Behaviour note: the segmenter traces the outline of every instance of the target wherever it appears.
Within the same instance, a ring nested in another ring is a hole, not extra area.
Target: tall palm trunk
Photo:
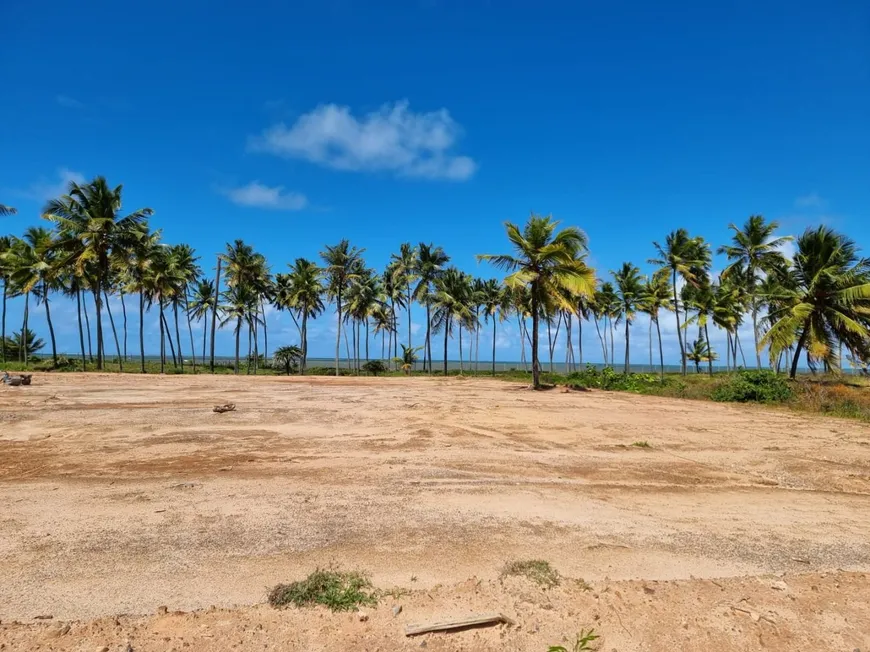
[[[476,336],[475,343],[475,373],[479,372],[479,362],[480,354],[479,350],[480,334],[480,330],[479,315],[478,311],[475,311],[475,332]]]
[[[758,314],[757,306],[753,298],[752,305],[752,318],[755,350],[756,354],[757,369],[761,369],[761,357],[759,349],[759,333],[757,321],[757,312]]]
[[[809,320],[806,320],[803,327],[797,343],[795,352],[791,364],[789,377],[792,379],[796,378],[797,369],[799,362],[800,355],[806,341],[809,329]]]
[[[444,333],[444,343],[443,366],[443,375],[446,377],[448,374],[448,335],[450,328],[450,317],[448,316],[445,326]]]
[[[578,313],[578,362],[577,369],[581,370],[583,366],[583,356],[582,337],[582,333],[583,317]]]
[[[709,336],[708,325],[706,322],[704,326],[705,339],[707,344],[708,350],[708,373],[711,378],[713,374],[713,352]]]
[[[367,318],[365,324],[365,357],[367,363],[369,360],[369,323]]]
[[[548,315],[547,321],[548,341],[549,360],[550,374],[554,373],[553,362],[553,353],[554,345],[552,337],[552,327],[551,319]]]
[[[240,338],[240,334],[242,323],[242,319],[240,315],[237,319],[237,325],[235,331],[235,353],[234,374],[237,375],[239,374],[239,370]]]
[[[493,325],[492,352],[492,375],[495,376],[496,374],[496,331],[497,327],[496,322],[496,318],[495,314],[492,315]]]
[[[86,361],[84,339],[84,334],[82,320],[82,316],[81,295],[80,288],[76,287],[77,313],[77,317],[80,343],[82,360],[82,371],[86,371]]]
[[[517,316],[518,321],[519,331],[521,342],[521,361],[525,372],[527,370],[526,355],[526,338],[524,322],[522,315],[519,312]]]
[[[610,344],[611,348],[610,355],[611,365],[615,365],[615,341],[616,325],[611,316],[610,321]]]
[[[210,365],[210,371],[213,375],[215,364],[215,339],[217,318],[217,314],[219,306],[220,288],[221,264],[221,259],[218,255],[217,270],[216,274],[215,291],[214,304],[212,312],[211,331]]]
[[[107,292],[104,292],[107,312],[110,321],[110,325],[116,347],[117,354],[119,362],[119,371],[123,371],[123,360],[122,360],[120,344],[115,326]]]
[[[159,312],[160,347],[160,373],[165,374],[165,363],[166,359],[165,352],[165,335],[162,298],[158,298]]]
[[[43,300],[45,305],[47,324],[49,329],[52,348],[53,368],[57,368],[58,364],[55,334],[51,318],[50,308],[50,304],[48,296],[48,290],[45,283],[43,283]]]
[[[408,282],[407,295],[407,302],[408,324],[408,348],[411,349],[412,347],[412,318],[411,318],[412,300],[410,278]]]
[[[184,287],[184,294],[185,312],[189,335],[193,368],[193,373],[196,374],[196,362],[194,338],[192,331],[187,284]]]
[[[144,323],[145,301],[144,291],[140,290],[139,295],[139,333],[140,355],[140,361],[141,373],[146,373],[144,343]]]
[[[263,298],[261,296],[260,304],[263,320],[264,349],[264,362],[268,360],[268,342],[267,319],[265,309],[265,303]]]
[[[162,309],[162,299],[161,302],[161,318],[163,321],[165,328],[165,336],[169,346],[173,361],[173,365],[176,369],[178,365],[175,349],[171,335],[171,330],[170,328],[164,312]]]
[[[566,327],[566,350],[565,373],[570,373],[573,369],[573,342],[572,337],[573,323],[573,319],[570,312],[566,312],[564,316]]]
[[[301,343],[302,345],[302,359],[300,367],[300,375],[304,375],[307,363],[307,352],[308,348],[307,335],[307,323],[308,313],[307,306],[302,315]]]
[[[627,374],[629,373],[630,361],[630,322],[627,313],[624,320],[625,322],[625,362],[624,373]]]
[[[102,299],[101,295],[102,291],[100,277],[97,275],[96,284],[94,290],[94,299],[96,314],[96,318],[97,362],[97,370],[102,370],[104,362],[104,346],[103,339],[102,318],[101,314],[102,310]]]
[[[123,358],[125,362],[128,358],[127,339],[128,330],[127,326],[128,324],[127,318],[127,314],[125,302],[125,296],[123,291],[119,289],[119,293],[122,307],[123,323]]]
[[[176,342],[178,350],[178,354],[182,375],[184,372],[184,363],[182,350],[178,314],[178,302],[177,297],[173,299],[173,310],[176,338]]]
[[[685,349],[683,343],[680,319],[677,286],[677,273],[675,268],[673,271],[673,283],[674,305],[674,310],[676,318],[678,339],[679,343],[681,362],[681,373],[685,376],[687,372]]]
[[[431,376],[432,372],[432,352],[430,336],[431,336],[431,319],[429,302],[427,299],[426,304],[426,318],[427,322],[426,329],[426,352],[428,356],[428,371]]]
[[[82,310],[84,315],[87,332],[88,358],[90,363],[94,362],[92,347],[92,338],[88,312],[87,309],[87,295],[86,292],[82,298]]]
[[[607,366],[607,353],[606,342],[603,336],[600,328],[599,319],[595,316],[594,322],[599,339],[601,344],[602,350],[603,355],[604,365]]]
[[[7,285],[8,283],[4,277],[2,303],[2,336],[0,336],[0,349],[2,349],[2,360],[5,365],[6,362],[6,349],[5,345],[6,339],[6,321],[7,299]]]
[[[21,345],[19,349],[19,360],[21,357],[21,349],[23,349],[23,361],[26,368],[28,361],[29,347],[30,341],[28,337],[29,307],[29,292],[25,292],[25,308],[23,318],[23,323],[21,337],[20,339]]]
[[[461,376],[463,373],[463,356],[462,337],[462,333],[463,329],[461,320],[458,325],[459,335],[459,372]]]
[[[256,375],[259,369],[259,359],[258,338],[258,334],[257,311],[255,306],[255,313],[253,323],[254,347],[254,361],[253,363],[254,375]]]
[[[653,335],[652,337],[653,321],[652,316],[650,316],[649,325],[649,349],[650,371],[652,372],[654,368],[653,361]]]
[[[664,382],[664,366],[663,347],[661,334],[659,321],[657,314],[655,321],[658,339],[660,355],[660,373],[662,382]]]
[[[337,332],[336,343],[335,366],[335,375],[339,377],[339,365],[340,349],[342,317],[341,294],[341,289],[339,288],[337,295]]]
[[[533,282],[531,290],[532,334],[531,346],[533,383],[533,389],[540,389],[540,369],[538,352],[539,328],[539,305],[537,293],[538,293],[537,282]]]
[[[205,324],[203,324],[203,334],[202,351],[202,355],[201,359],[203,366],[206,364],[206,357],[207,335],[208,332]]]

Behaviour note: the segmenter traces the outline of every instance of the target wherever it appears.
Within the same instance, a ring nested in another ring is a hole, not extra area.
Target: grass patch
[[[317,569],[304,579],[287,584],[279,584],[270,591],[268,598],[269,604],[277,608],[292,605],[299,607],[310,606],[318,604],[323,605],[333,611],[349,611],[361,606],[370,606],[375,604],[377,600],[371,583],[365,574],[355,571],[345,572],[334,570]]]
[[[631,444],[631,446],[635,447],[648,449],[653,447],[646,441],[636,441]]]
[[[501,573],[501,577],[510,576],[517,576],[524,577],[532,581],[545,588],[551,588],[559,585],[561,578],[558,572],[546,560],[519,560],[507,563]]]
[[[594,650],[592,644],[601,637],[596,634],[594,629],[582,630],[577,636],[571,648],[560,645],[548,647],[548,652],[584,652]]]

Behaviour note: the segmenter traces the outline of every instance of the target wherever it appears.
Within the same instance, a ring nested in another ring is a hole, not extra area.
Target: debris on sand
[[[213,411],[217,413],[223,413],[228,412],[235,411],[236,407],[234,403],[226,403],[226,404],[214,406]]]
[[[513,621],[502,614],[493,612],[484,614],[473,615],[463,618],[443,621],[422,625],[417,624],[407,625],[405,635],[410,636],[439,631],[447,631],[487,625],[503,624],[514,625]]]

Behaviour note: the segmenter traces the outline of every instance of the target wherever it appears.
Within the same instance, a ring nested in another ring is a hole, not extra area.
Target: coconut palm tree
[[[399,254],[393,254],[391,258],[394,278],[394,284],[397,288],[401,288],[404,292],[408,319],[408,347],[411,348],[412,324],[411,311],[413,299],[413,286],[418,277],[417,267],[418,261],[418,252],[410,243],[401,243]]]
[[[327,246],[320,255],[324,262],[324,277],[326,281],[326,288],[328,299],[336,301],[337,323],[335,369],[335,375],[339,376],[340,343],[341,339],[342,311],[342,299],[350,284],[358,275],[358,266],[362,261],[362,255],[365,249],[359,249],[350,245],[349,241],[345,239],[333,246]]]
[[[704,338],[708,350],[712,351],[711,343],[709,337],[709,321],[713,319],[716,307],[716,300],[719,290],[717,286],[712,285],[707,278],[704,283],[693,289],[690,295],[689,301],[685,302],[687,306],[691,306],[696,312],[691,318],[687,319],[684,325],[687,329],[690,324],[697,324],[700,332],[703,332]],[[708,372],[711,377],[713,373],[712,363],[713,359],[712,355],[704,359],[708,362]]]
[[[301,364],[303,355],[303,351],[301,347],[296,345],[289,345],[280,347],[274,351],[274,358],[275,362],[284,366],[286,374],[289,376],[293,367]]]
[[[642,298],[643,290],[643,281],[638,267],[626,261],[618,271],[612,272],[616,285],[621,317],[624,321],[625,327],[625,362],[624,373],[628,375],[630,366],[630,326],[634,319]]]
[[[643,284],[639,308],[650,316],[651,321],[655,323],[660,355],[660,369],[661,379],[664,380],[664,366],[663,347],[660,326],[660,314],[662,310],[668,311],[672,309],[671,286],[668,275],[664,273],[656,273]]]
[[[615,363],[615,349],[614,338],[615,326],[614,321],[620,317],[621,313],[620,303],[613,284],[610,282],[603,282],[593,295],[594,303],[597,311],[603,321],[604,329],[603,337],[604,357],[605,366],[613,366]],[[607,340],[608,332],[610,335],[610,349],[609,354],[607,348]]]
[[[187,244],[172,245],[168,252],[171,262],[176,283],[171,299],[173,307],[176,335],[182,372],[184,368],[184,360],[181,350],[180,335],[178,321],[178,309],[182,306],[187,322],[194,374],[196,372],[196,360],[193,336],[190,318],[189,293],[190,284],[194,284],[203,272],[197,262],[200,258],[195,255],[194,250]]]
[[[796,347],[789,377],[795,378],[801,352],[806,348],[808,361],[821,361],[831,368],[840,367],[835,343],[841,341],[862,360],[870,359],[870,259],[859,257],[857,247],[854,241],[826,226],[808,229],[797,239],[797,252],[793,260],[795,288],[782,288],[779,300],[783,304],[772,309],[773,324],[763,336],[761,344],[771,346],[771,355],[775,355],[794,343]]]
[[[710,347],[707,341],[699,337],[693,343],[692,348],[687,351],[686,356],[687,360],[692,361],[695,365],[696,369],[696,373],[700,374],[700,366],[702,362],[708,362],[711,366],[713,360],[717,359],[717,355]]]
[[[763,277],[786,262],[780,247],[794,239],[790,236],[776,237],[775,233],[779,225],[776,221],[766,222],[762,215],[751,215],[741,229],[733,223],[728,226],[733,231],[732,244],[720,247],[718,253],[725,254],[733,264],[725,270],[726,277],[728,272],[739,267],[744,273],[740,275],[746,285],[752,319],[757,368],[761,368],[761,356],[759,344],[760,337],[758,323],[759,304],[758,287]]]
[[[650,259],[648,263],[660,266],[659,271],[668,271],[672,277],[672,286],[682,371],[686,375],[686,365],[685,348],[683,342],[679,311],[678,286],[677,280],[679,276],[688,284],[695,285],[699,284],[699,277],[708,268],[710,263],[709,246],[699,237],[691,237],[685,229],[681,228],[669,233],[663,246],[656,241],[653,244],[658,253],[658,257]]]
[[[220,328],[235,322],[234,332],[235,341],[234,374],[238,375],[240,367],[240,337],[243,323],[248,323],[250,332],[256,314],[258,314],[259,296],[252,284],[237,282],[229,286],[222,294],[223,301],[219,307],[221,315]]]
[[[462,323],[468,323],[472,318],[472,312],[470,306],[470,276],[451,266],[435,280],[434,294],[430,298],[434,309],[433,318],[433,328],[435,332],[444,331],[444,349],[443,372],[446,377],[448,371],[448,338],[453,335],[454,326],[459,326],[461,335]],[[462,353],[460,344],[460,371]]]
[[[410,375],[411,371],[418,360],[417,352],[424,348],[423,346],[416,347],[414,348],[401,344],[402,350],[402,355],[396,358],[395,362],[400,365],[407,375]]]
[[[45,345],[44,341],[36,336],[35,332],[27,328],[26,330],[14,332],[11,337],[2,341],[2,347],[7,351],[7,355],[11,356],[15,356],[21,359],[28,359],[40,351]]]
[[[139,294],[139,333],[140,355],[140,373],[146,373],[145,360],[144,331],[144,322],[146,307],[146,300],[152,288],[151,284],[150,271],[154,258],[162,254],[160,250],[161,230],[145,234],[134,242],[127,252],[128,256],[124,262],[125,267],[122,271],[123,282],[128,292]]]
[[[509,222],[505,224],[507,236],[514,248],[513,254],[493,255],[489,254],[477,255],[478,260],[486,260],[500,268],[512,272],[504,281],[507,286],[527,286],[531,294],[533,388],[540,388],[540,366],[538,354],[538,335],[541,312],[552,313],[557,306],[569,310],[571,305],[566,305],[562,289],[576,295],[590,295],[594,292],[595,280],[594,270],[587,266],[583,257],[588,248],[585,234],[575,227],[569,227],[557,232],[559,223],[548,216],[539,216],[532,213],[523,229]]]
[[[38,302],[42,302],[45,307],[47,324],[49,329],[52,351],[52,357],[54,368],[58,365],[56,341],[50,308],[49,292],[60,290],[59,270],[56,264],[56,251],[53,247],[54,242],[51,230],[39,227],[29,227],[24,234],[9,251],[7,261],[13,282],[26,296],[33,292]]]
[[[289,311],[300,332],[301,352],[300,374],[304,375],[307,364],[308,342],[308,333],[307,328],[308,320],[318,317],[324,310],[323,294],[325,290],[322,280],[322,270],[313,262],[304,258],[297,258],[288,274],[276,274],[276,303],[279,308]]]
[[[493,326],[492,337],[492,375],[496,376],[496,352],[497,330],[497,321],[504,321],[508,313],[510,297],[501,284],[495,279],[490,279],[482,283],[479,293],[483,310],[484,318],[487,322],[491,317]]]
[[[2,335],[0,335],[0,342],[5,342],[6,338],[6,324],[7,298],[9,294],[9,266],[5,261],[5,257],[12,245],[12,238],[9,236],[0,236],[0,278],[3,282],[2,311]],[[6,359],[6,349],[3,347],[2,356],[2,360],[5,365]]]
[[[210,312],[214,310],[216,305],[216,294],[214,281],[207,279],[201,279],[197,281],[192,293],[192,300],[189,305],[188,310],[188,318],[192,318],[199,322],[203,323],[202,359],[204,365],[206,356],[207,336],[208,332],[205,323]]]
[[[429,301],[432,294],[434,281],[442,273],[450,259],[441,247],[437,247],[430,243],[428,244],[420,242],[417,248],[416,272],[417,282],[413,295],[414,300],[421,304],[426,306],[426,329],[424,359],[424,366],[432,373],[431,320],[431,308]]]
[[[110,257],[117,248],[123,250],[142,235],[142,227],[153,212],[150,208],[139,209],[127,215],[122,215],[122,185],[111,189],[104,177],[97,177],[87,185],[70,182],[66,195],[49,201],[43,211],[43,217],[57,225],[59,239],[58,248],[64,251],[65,260],[60,261],[59,265],[73,264],[81,275],[89,265],[92,270],[92,289],[97,311],[97,369],[103,369],[104,348],[101,311],[104,291],[108,286],[110,275]]]
[[[17,213],[17,209],[13,207],[1,204],[0,205],[0,216],[6,216],[13,215]]]

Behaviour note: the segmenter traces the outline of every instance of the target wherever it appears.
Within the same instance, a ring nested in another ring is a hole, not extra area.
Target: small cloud
[[[246,185],[221,191],[234,203],[243,206],[286,211],[296,211],[305,208],[308,203],[306,196],[300,193],[289,191],[285,191],[284,186],[278,186],[272,187],[262,184],[258,181],[252,181]]]
[[[797,249],[794,240],[790,240],[782,243],[777,248],[787,260],[792,261],[796,253]]]
[[[807,208],[824,209],[827,205],[827,201],[815,192],[814,192],[798,197],[795,201],[795,207],[807,209]]]
[[[80,172],[63,167],[58,169],[57,174],[57,181],[51,181],[41,180],[32,184],[24,191],[20,194],[37,201],[45,201],[65,195],[67,193],[70,182],[81,184],[85,182],[85,176]]]
[[[467,180],[476,172],[477,164],[470,157],[458,155],[452,152],[463,131],[446,109],[425,113],[411,112],[407,100],[385,105],[378,110],[359,117],[352,115],[349,107],[332,104],[321,105],[300,117],[289,127],[282,122],[249,139],[249,150],[309,161],[334,169],[352,171],[388,171],[400,176],[430,179]]]
[[[55,97],[55,101],[61,106],[66,108],[75,109],[82,109],[86,106],[83,103],[67,95],[60,94]]]

